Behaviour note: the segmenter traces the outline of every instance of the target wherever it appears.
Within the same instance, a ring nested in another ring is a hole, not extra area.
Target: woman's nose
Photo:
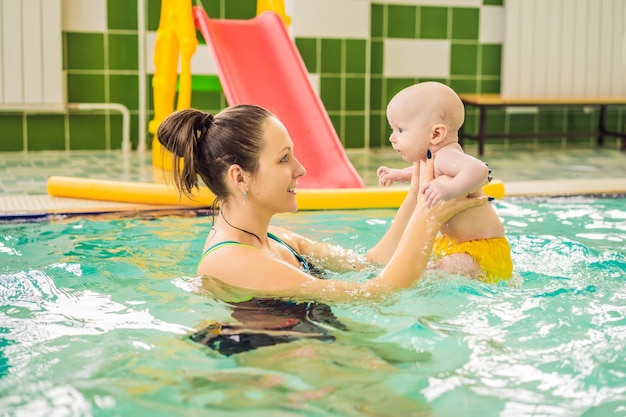
[[[295,178],[300,177],[306,175],[306,170],[302,164],[296,159],[297,166]]]

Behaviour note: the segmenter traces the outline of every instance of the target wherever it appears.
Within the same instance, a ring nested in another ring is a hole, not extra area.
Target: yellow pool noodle
[[[47,185],[48,194],[55,197],[77,198],[95,200],[154,205],[164,205],[194,207],[206,207],[212,204],[214,196],[208,189],[204,188],[195,192],[192,199],[180,195],[174,185],[151,183],[119,181],[60,176],[50,176]],[[384,188],[375,187],[336,189],[298,189],[297,196],[299,210],[330,210],[398,208],[405,197],[409,186]],[[498,179],[483,187],[484,194],[497,198],[503,198],[505,194],[504,184]]]

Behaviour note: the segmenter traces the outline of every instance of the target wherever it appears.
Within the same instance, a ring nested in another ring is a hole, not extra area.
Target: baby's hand
[[[449,200],[455,196],[452,188],[450,182],[450,178],[444,176],[440,176],[427,184],[423,187],[422,191],[426,197],[427,207],[431,207],[440,201]]]
[[[389,187],[395,182],[403,181],[406,182],[410,181],[411,177],[411,171],[407,174],[405,170],[395,169],[389,168],[385,166],[382,166],[377,169],[377,174],[379,181],[379,185],[383,187]]]
[[[386,166],[382,166],[377,169],[376,173],[378,177],[379,182],[379,186],[386,187],[390,186],[393,182],[389,177],[392,170]]]

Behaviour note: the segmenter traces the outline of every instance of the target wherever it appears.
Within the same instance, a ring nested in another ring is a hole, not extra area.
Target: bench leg
[[[600,107],[599,116],[598,127],[597,146],[601,148],[604,144],[604,135],[606,132],[605,122],[606,110],[606,105],[601,105]]]
[[[458,136],[459,145],[463,148],[464,142],[465,123],[466,122],[464,122],[459,129]],[[467,114],[467,109],[465,106],[465,114]]]
[[[486,128],[485,128],[487,112],[487,106],[482,106],[482,104],[479,108],[479,124],[477,140],[478,140],[478,152],[481,157],[484,153],[485,139],[485,132]]]

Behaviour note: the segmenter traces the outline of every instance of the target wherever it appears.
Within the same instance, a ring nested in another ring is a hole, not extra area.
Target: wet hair
[[[157,138],[164,148],[172,153],[172,171],[174,183],[181,193],[190,196],[194,188],[199,189],[199,176],[216,197],[216,201],[222,201],[229,195],[226,183],[226,174],[229,167],[234,164],[253,174],[257,172],[262,144],[263,124],[268,118],[274,116],[268,110],[254,105],[243,104],[227,108],[215,115],[195,109],[187,109],[176,111],[164,119],[157,131]]]

